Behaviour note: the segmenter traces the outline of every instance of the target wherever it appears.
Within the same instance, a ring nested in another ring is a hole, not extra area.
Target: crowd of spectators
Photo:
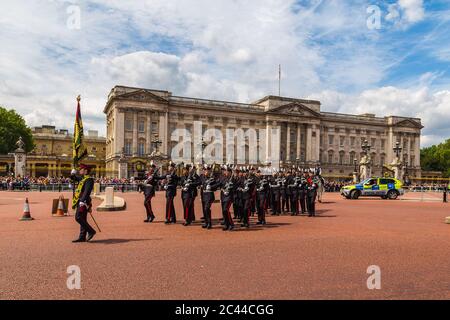
[[[63,185],[71,189],[71,181],[69,177],[19,177],[17,178],[8,176],[6,177],[0,177],[0,190],[29,190],[33,186],[43,187],[48,186],[55,186]],[[99,178],[95,178],[95,182],[99,183],[103,186],[115,186],[119,189],[124,186],[135,186],[141,182],[133,178],[127,179],[123,179],[108,177],[101,177]],[[430,184],[414,184],[408,187],[409,190],[418,192],[423,191],[441,191],[449,187],[447,184],[428,183]],[[350,180],[344,181],[325,180],[324,186],[325,192],[339,192],[343,186],[354,183]]]
[[[341,181],[331,181],[327,180],[326,182],[325,180],[324,186],[325,192],[339,192],[342,187],[351,183],[353,182],[349,181],[345,182]]]
[[[41,187],[49,186],[62,185],[71,188],[71,179],[68,177],[31,177],[27,176],[23,177],[14,177],[9,176],[5,177],[0,177],[0,190],[29,190],[33,186],[43,186]],[[97,182],[103,185],[135,185],[140,182],[133,178],[129,179],[121,179],[115,178],[101,177],[99,178],[95,178],[95,182]]]

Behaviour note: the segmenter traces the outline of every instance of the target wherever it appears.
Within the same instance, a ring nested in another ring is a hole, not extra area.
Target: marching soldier
[[[257,174],[257,186],[256,190],[257,194],[257,208],[258,220],[257,224],[265,225],[266,223],[265,214],[266,216],[267,205],[269,196],[269,192],[270,188],[268,179],[265,178],[267,177],[261,177],[261,173],[258,169]]]
[[[147,179],[143,183],[139,185],[139,192],[144,192],[144,206],[146,210],[147,218],[143,221],[146,223],[151,223],[155,218],[152,208],[151,200],[155,196],[155,192],[158,182],[156,166],[152,164],[149,171],[147,175]]]
[[[291,214],[292,216],[300,214],[299,213],[299,194],[300,178],[297,173],[298,172],[294,172],[294,173],[291,180],[290,179],[290,183],[288,186],[288,190],[290,191],[291,199],[290,197],[291,203]]]
[[[165,224],[176,223],[176,216],[174,204],[174,199],[177,193],[178,177],[176,173],[175,163],[170,163],[167,175],[165,177],[165,183],[164,188],[166,192],[166,217]]]
[[[281,206],[280,202],[281,190],[281,180],[279,177],[278,173],[275,173],[272,178],[270,182],[270,186],[272,195],[272,215],[280,215],[281,213]]]
[[[184,215],[185,223],[182,225],[186,226],[190,225],[195,219],[195,214],[194,207],[195,199],[198,195],[197,188],[201,183],[200,178],[197,174],[193,166],[191,170],[191,166],[187,164],[183,170],[185,175],[181,178],[182,192],[181,196],[182,198]]]
[[[236,186],[235,184],[235,180],[232,175],[232,168],[227,167],[224,173],[224,177],[222,181],[221,200],[222,211],[224,223],[223,231],[230,231],[234,229],[234,223],[230,212],[230,208],[233,203],[235,194],[235,190]]]
[[[77,182],[78,184],[73,197],[72,202],[72,208],[76,210],[75,219],[80,225],[80,233],[78,239],[72,241],[73,243],[90,241],[94,236],[96,232],[89,224],[87,220],[87,215],[90,211],[92,206],[91,201],[92,201],[90,195],[92,191],[94,184],[94,179],[89,175],[91,167],[83,164],[79,164],[79,176],[74,168],[71,173],[71,178],[73,182]]]
[[[235,196],[233,202],[233,207],[234,219],[239,219],[239,223],[240,222],[242,221],[243,211],[243,203],[242,190],[244,182],[243,173],[236,166],[235,171]]]
[[[298,196],[300,204],[301,214],[306,214],[306,210],[307,210],[306,206],[307,190],[307,183],[306,174],[307,173],[303,172],[300,177],[300,183],[298,189]]]
[[[308,177],[307,180],[307,204],[308,216],[310,217],[314,217],[315,215],[315,203],[316,193],[318,186],[317,180],[316,177],[314,177],[312,172],[310,172]]]
[[[214,193],[220,186],[220,182],[212,174],[212,169],[210,166],[206,166],[205,173],[203,177],[202,186],[203,197],[202,198],[203,210],[203,214],[205,219],[202,228],[211,229],[212,227],[211,211],[211,207],[215,199],[215,195]]]
[[[251,202],[250,206],[251,210],[251,215],[254,216],[254,215],[257,211],[257,203],[256,205],[257,199],[256,200],[257,196],[256,188],[253,188],[253,191],[251,195]],[[253,167],[250,167],[249,175],[254,181],[256,187],[256,168],[252,166]]]
[[[254,180],[247,172],[246,179],[243,186],[242,191],[243,200],[244,204],[243,209],[242,222],[241,226],[244,227],[248,228],[250,227],[249,220],[251,212],[252,197],[254,190],[255,187]]]
[[[290,206],[290,192],[288,186],[290,182],[290,177],[287,172],[283,172],[281,178],[281,186],[280,190],[281,204],[281,210],[284,214],[284,212],[289,212],[291,211]]]

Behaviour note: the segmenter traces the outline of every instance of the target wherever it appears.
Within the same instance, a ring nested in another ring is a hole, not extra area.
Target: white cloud
[[[326,91],[311,95],[309,98],[314,99],[318,99],[322,101],[322,110],[327,111],[356,114],[373,113],[379,116],[397,115],[421,118],[423,128],[422,145],[426,146],[432,144],[438,143],[450,137],[450,91],[446,90],[435,92],[431,92],[429,88],[425,86],[415,88],[405,89],[393,87],[383,87],[364,91],[356,95],[346,95],[338,92]]]
[[[447,133],[441,122],[429,118],[428,114],[433,114],[440,119],[448,119],[448,99],[446,91],[434,94],[430,88],[434,73],[422,77],[421,89],[377,88],[387,72],[385,66],[391,59],[389,49],[379,44],[380,36],[366,29],[366,11],[361,9],[367,1],[297,1],[291,0],[231,1],[226,0],[168,1],[164,0],[136,1],[109,0],[24,2],[5,0],[0,3],[1,14],[0,19],[0,104],[15,108],[24,115],[30,125],[52,123],[59,127],[72,128],[77,94],[81,94],[83,118],[86,129],[94,128],[105,134],[105,120],[102,112],[109,90],[117,84],[168,90],[178,95],[248,102],[278,91],[278,64],[282,64],[282,95],[303,97],[317,91],[325,109],[343,112],[370,112],[373,108],[381,115],[394,112],[400,115],[423,115],[427,136],[444,137]],[[424,19],[423,1],[399,0],[396,6],[408,24]],[[81,30],[71,30],[66,27],[67,6],[80,3],[81,13]],[[428,123],[436,124],[439,128],[432,132]],[[349,97],[356,99],[353,105],[349,104]],[[425,110],[420,114],[417,105]]]
[[[415,23],[420,21],[424,19],[425,13],[425,11],[423,5],[423,0],[399,0],[398,2],[399,6],[403,9],[406,20],[411,23]]]

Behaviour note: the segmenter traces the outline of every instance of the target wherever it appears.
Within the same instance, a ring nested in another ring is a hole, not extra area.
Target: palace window
[[[373,137],[371,140],[371,146],[374,147],[375,147],[376,141],[375,137],[374,139]]]
[[[138,154],[139,156],[143,156],[145,153],[145,143],[141,141],[140,141],[138,145]]]
[[[355,137],[352,136],[350,139],[351,141],[351,146],[354,147],[355,145]]]
[[[138,123],[138,131],[142,133],[145,132],[145,121],[141,120]]]
[[[344,158],[345,154],[344,152],[340,152],[339,155],[339,164],[342,165],[344,164]]]
[[[384,150],[385,148],[385,139],[381,139],[381,149]]]
[[[126,119],[125,122],[125,130],[128,131],[132,131],[133,129],[133,123],[131,119]]]
[[[329,145],[333,145],[334,143],[334,136],[333,135],[329,135],[328,139],[329,141]]]
[[[340,146],[344,146],[345,142],[345,136],[340,136]]]
[[[329,164],[333,163],[333,151],[329,151],[328,154],[328,163],[331,163]]]
[[[152,134],[157,134],[159,130],[158,126],[158,122],[152,122]]]
[[[356,159],[356,155],[354,151],[352,151],[351,153],[350,151],[349,157],[349,161],[350,159],[349,163],[352,164],[354,163],[354,159]]]
[[[125,143],[125,154],[127,155],[131,155],[132,153],[132,142],[129,140],[128,139]]]

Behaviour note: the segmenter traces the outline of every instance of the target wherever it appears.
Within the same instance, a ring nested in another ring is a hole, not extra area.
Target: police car
[[[402,182],[396,179],[392,178],[377,178],[373,177],[365,180],[358,184],[353,185],[345,186],[341,189],[341,194],[348,199],[357,199],[361,196],[378,196],[384,199],[397,199],[398,196],[404,194],[404,190],[402,187]]]

